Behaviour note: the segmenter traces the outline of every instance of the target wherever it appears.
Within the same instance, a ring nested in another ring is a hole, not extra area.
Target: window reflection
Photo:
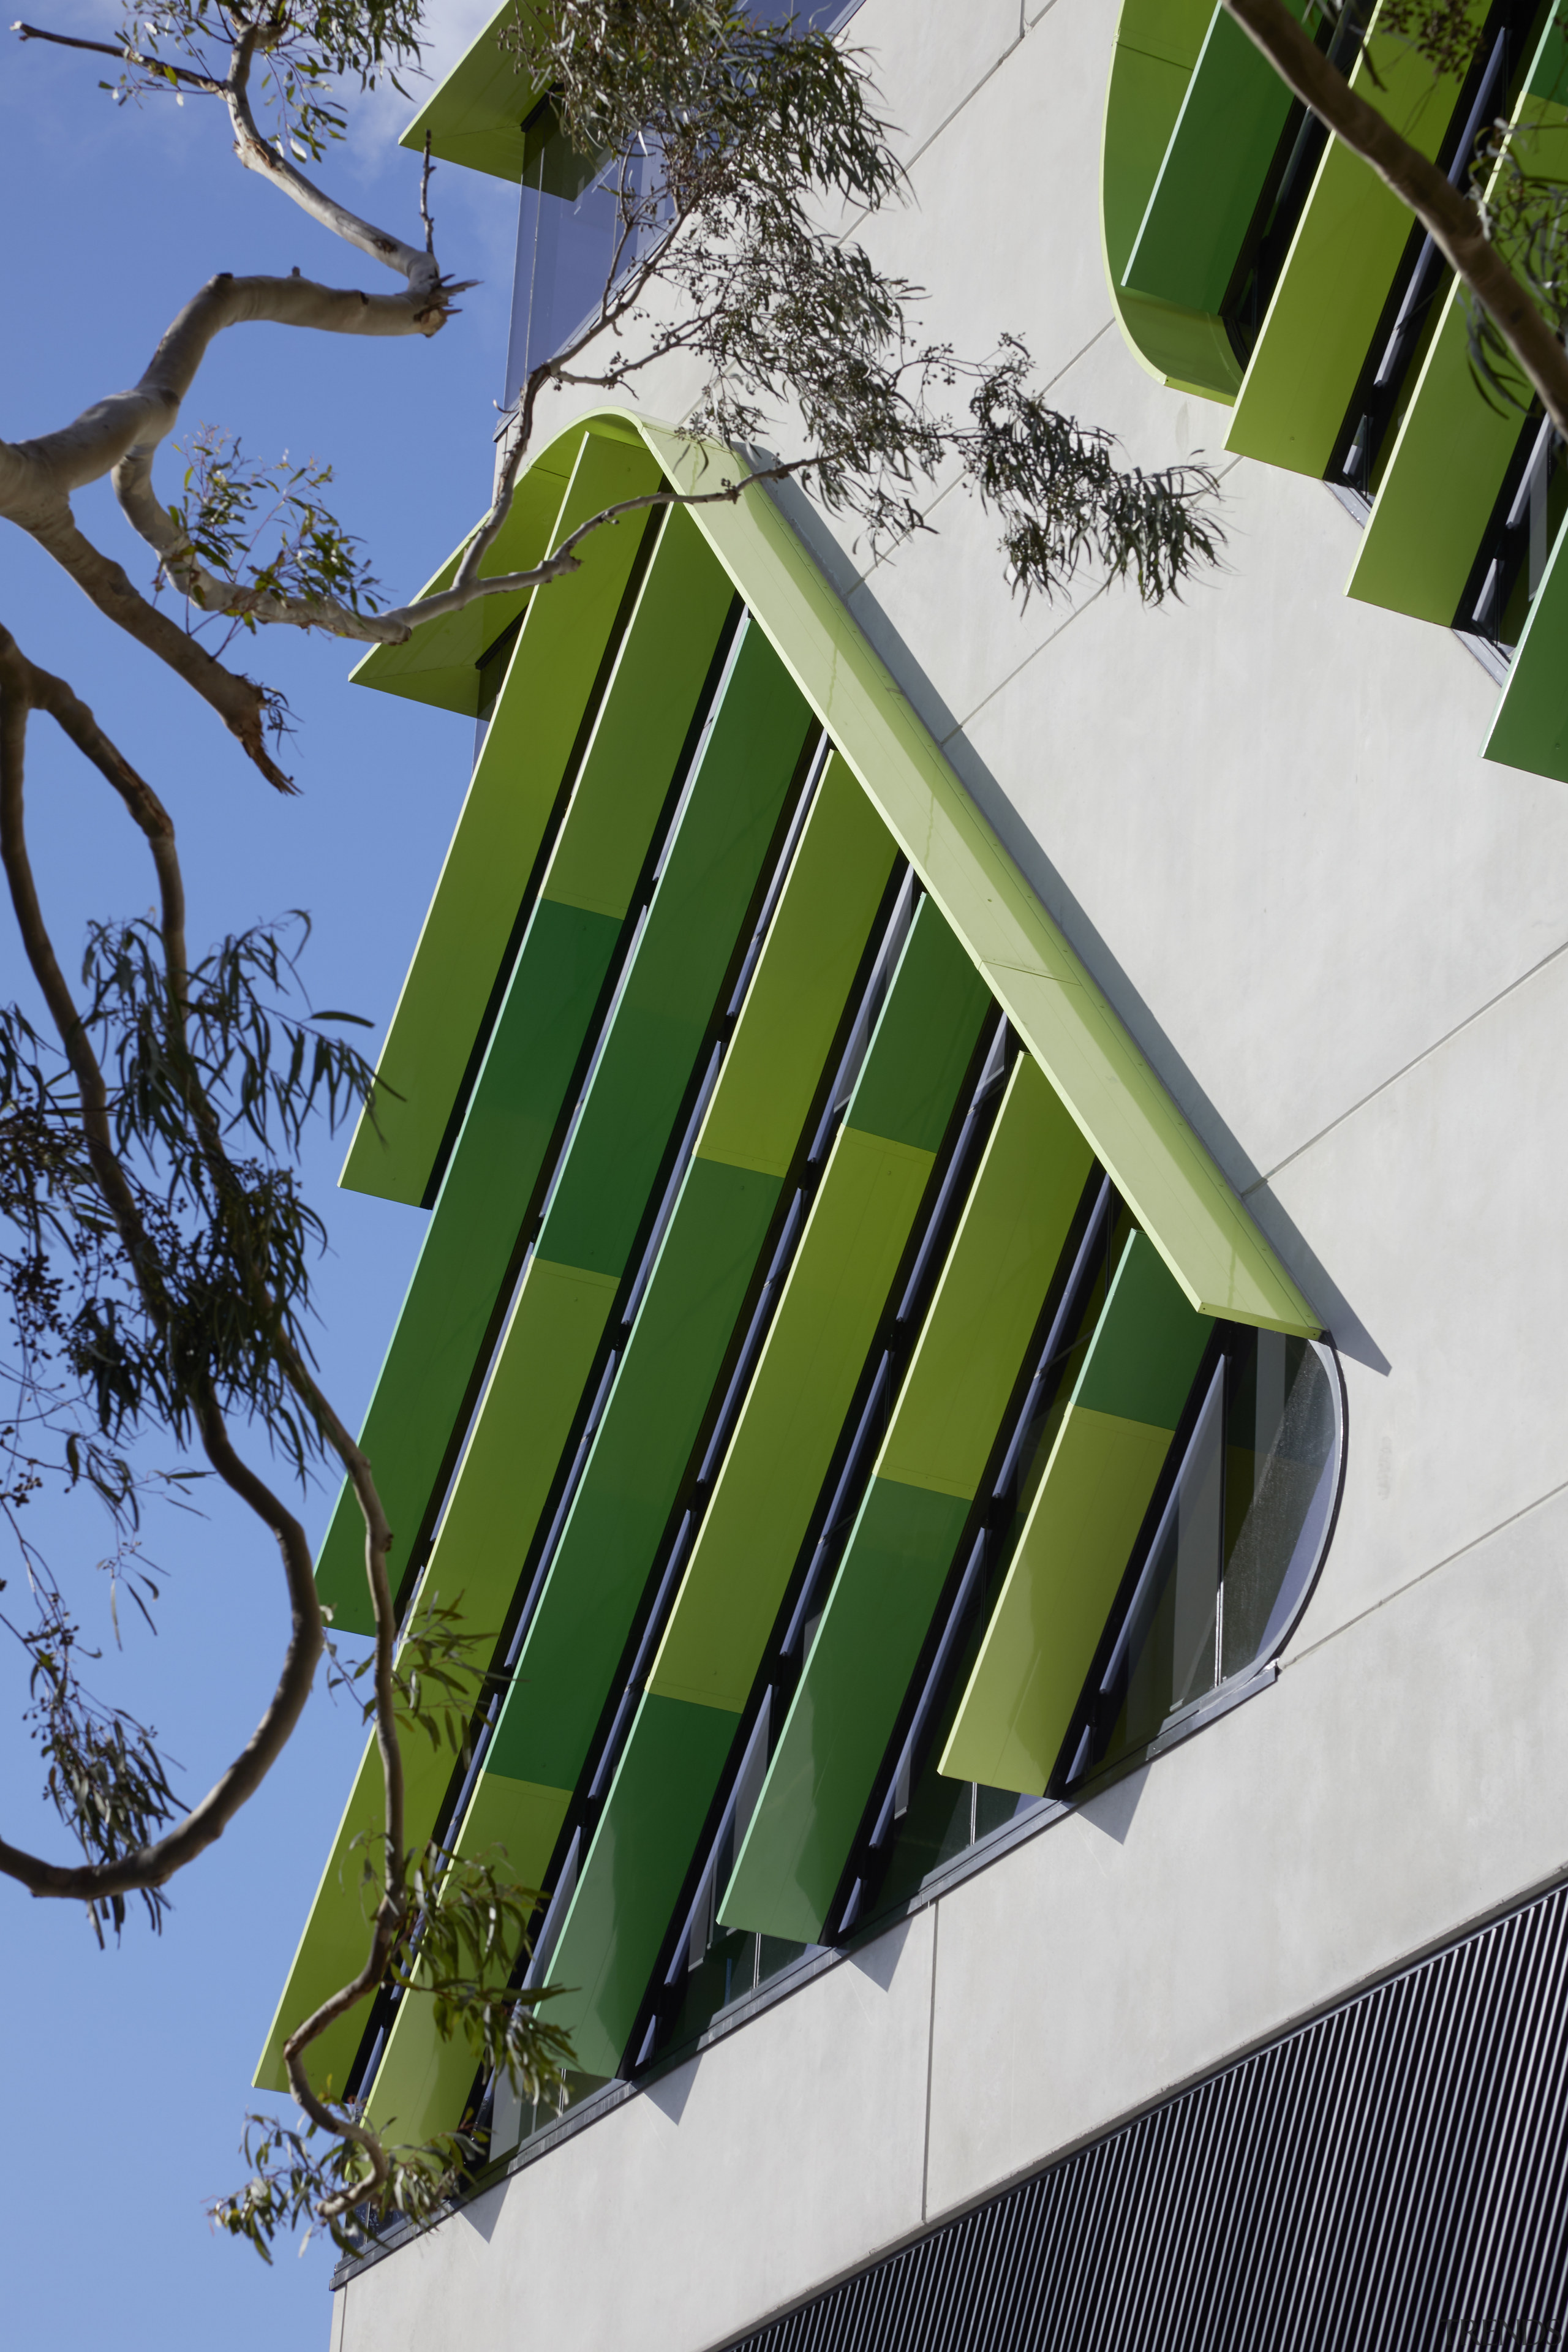
[[[1068,1777],[1068,1784],[1146,1746],[1228,1681],[1243,1675],[1277,1647],[1311,1582],[1328,1533],[1340,1459],[1339,1384],[1327,1349],[1300,1339],[1231,1328],[1204,1376],[1205,1391],[1189,1441],[1087,1714]]]
[[[637,218],[641,205],[657,193],[658,158],[649,151],[626,158],[584,155],[570,145],[551,100],[546,96],[526,120],[512,305],[501,408],[513,406],[531,371],[565,348],[593,314],[610,284],[640,258],[647,239],[662,234],[659,221]],[[749,13],[760,27],[833,34],[853,15],[860,1],[754,0]]]

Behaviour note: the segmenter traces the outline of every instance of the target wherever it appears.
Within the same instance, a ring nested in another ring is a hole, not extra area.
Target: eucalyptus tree
[[[433,1609],[399,1647],[389,1566],[395,1545],[369,1462],[316,1378],[305,1334],[319,1223],[295,1172],[304,1123],[375,1106],[374,1074],[330,1013],[312,1013],[296,962],[303,929],[262,926],[192,960],[179,852],[168,808],[79,696],[0,634],[0,848],[16,932],[47,1020],[0,1010],[0,1270],[13,1318],[4,1509],[19,1549],[26,1601],[5,1620],[26,1655],[46,1785],[77,1858],[57,1862],[0,1839],[0,1870],[37,1895],[82,1901],[100,1933],[139,1895],[156,1927],[169,1880],[226,1829],[276,1759],[306,1703],[327,1644],[307,1538],[285,1488],[323,1464],[347,1475],[362,1510],[375,1646],[356,1676],[381,1748],[385,1819],[365,1862],[367,1928],[362,1969],[290,2036],[285,2053],[300,2127],[250,2118],[247,2184],[216,2212],[261,2250],[300,2222],[349,2242],[392,2208],[427,2215],[483,2151],[452,2135],[423,2147],[394,2147],[310,2080],[311,2042],[391,1973],[433,1998],[438,2025],[531,2095],[562,2095],[567,2047],[533,1995],[500,1984],[540,1899],[495,1858],[464,1864],[404,1837],[402,1744],[411,1736],[464,1744],[482,1694],[483,1631]],[[448,328],[466,286],[437,257],[427,151],[408,237],[363,219],[320,183],[359,94],[418,68],[419,0],[168,0],[153,13],[132,5],[100,39],[22,24],[19,34],[111,61],[113,98],[210,100],[238,159],[347,250],[398,280],[394,291],[224,270],[191,294],[135,383],[35,440],[0,444],[0,515],[33,538],[113,623],[211,707],[267,783],[282,792],[280,698],[225,656],[279,626],[387,645],[479,598],[550,589],[624,507],[597,513],[531,571],[484,574],[515,486],[564,391],[618,391],[679,362],[701,382],[684,429],[739,455],[721,486],[630,502],[738,499],[793,478],[879,546],[922,530],[932,481],[956,474],[995,518],[1004,567],[1018,595],[1051,594],[1086,563],[1155,604],[1216,560],[1221,540],[1206,471],[1124,467],[1109,435],[1051,408],[1016,336],[974,359],[919,333],[920,289],[877,267],[849,223],[903,199],[904,179],[863,58],[817,34],[758,26],[737,0],[538,0],[508,34],[573,146],[614,190],[616,248],[588,318],[510,391],[493,502],[446,590],[405,605],[383,604],[363,543],[330,510],[328,469],[256,467],[221,430],[191,436],[172,487],[156,475],[214,341],[242,321],[307,334],[431,338]],[[26,1497],[56,1474],[110,1509],[129,1596],[150,1610],[157,1596],[135,1565],[134,1528],[150,1488],[174,1496],[205,1463],[277,1545],[291,1625],[272,1701],[205,1797],[182,1808],[153,1732],[89,1691],[74,1582],[26,1539]],[[25,761],[33,719],[52,720],[114,796],[154,869],[156,913],[94,926],[73,987],[37,886],[26,830]],[[73,495],[103,477],[174,598],[146,596],[76,520]],[[170,1445],[175,1467],[145,1471],[149,1444]]]

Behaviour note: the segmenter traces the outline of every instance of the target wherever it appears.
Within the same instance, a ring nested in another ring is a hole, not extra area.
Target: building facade
[[[321,2069],[400,2139],[469,2124],[489,2149],[469,2195],[424,2236],[389,2232],[336,2280],[340,2352],[526,2339],[585,2347],[1548,2344],[1568,2325],[1567,1450],[1560,1042],[1568,1028],[1568,501],[1551,435],[1478,386],[1455,288],[1390,194],[1314,131],[1209,0],[865,0],[822,16],[871,57],[911,198],[860,226],[879,261],[929,286],[932,328],[964,350],[1021,332],[1055,401],[1156,467],[1203,451],[1220,475],[1225,568],[1157,613],[1088,577],[1055,606],[1010,602],[984,514],[940,485],[926,533],[878,563],[796,495],[632,513],[548,593],[471,609],[365,661],[359,680],[476,720],[473,781],[381,1057],[394,1099],[353,1146],[344,1181],[428,1210],[428,1233],[364,1428],[405,1559],[405,1608],[456,1603],[495,1636],[495,1687],[468,1769],[410,1743],[410,1835],[508,1856],[548,1896],[520,1982],[557,1984],[578,2067],[565,2116],[529,2111],[437,2034],[417,1994],[364,2004],[317,2048]],[[489,28],[408,135],[521,190],[510,382],[576,321],[604,247],[603,197]],[[674,434],[696,388],[672,367],[632,409],[562,400],[489,562],[521,569],[610,501],[721,480],[727,459]],[[1495,0],[1462,86],[1373,33],[1359,86],[1456,176],[1500,115],[1552,166],[1568,90],[1556,6]],[[374,1749],[351,1796],[257,2078],[276,2088],[283,2034],[360,1961],[351,1842],[379,1817]],[[318,1571],[342,1625],[366,1630],[353,1510],[341,1503]]]

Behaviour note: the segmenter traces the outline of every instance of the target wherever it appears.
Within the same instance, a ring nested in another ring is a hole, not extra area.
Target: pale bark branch
[[[25,837],[25,753],[28,717],[34,708],[47,710],[109,779],[149,840],[160,877],[163,934],[176,1007],[184,1003],[184,895],[168,814],[67,685],[26,661],[8,631],[0,626],[0,856],[25,951],[78,1086],[81,1127],[94,1176],[144,1300],[156,1320],[169,1313],[162,1265],[114,1148],[106,1084],[53,946],[39,902]],[[237,1452],[216,1399],[209,1393],[198,1401],[197,1420],[204,1450],[216,1473],[272,1532],[281,1554],[290,1609],[290,1632],[277,1687],[248,1742],[201,1801],[172,1832],[110,1863],[56,1865],[0,1839],[0,1870],[39,1895],[98,1901],[161,1885],[216,1841],[259,1786],[293,1730],[310,1691],[323,1641],[310,1547],[298,1519]]]
[[[1452,187],[1445,174],[1352,89],[1278,0],[1223,0],[1227,12],[1267,58],[1289,89],[1341,142],[1365,161],[1425,227],[1458,278],[1480,303],[1560,435],[1568,439],[1568,354],[1496,245],[1487,238],[1477,207]]]

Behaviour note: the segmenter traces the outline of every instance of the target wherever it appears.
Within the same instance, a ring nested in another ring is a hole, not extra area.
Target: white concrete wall
[[[1561,1175],[1568,1154],[1568,789],[1479,759],[1495,689],[1447,634],[1343,600],[1355,530],[1321,486],[1240,463],[1225,474],[1228,572],[1156,615],[1123,590],[1020,611],[1005,594],[990,523],[956,491],[934,502],[939,533],[870,572],[816,531],[858,615],[1332,1329],[1346,1357],[1351,1453],[1338,1539],[1277,1684],[538,2162],[443,2229],[359,2276],[340,2299],[341,2352],[467,2343],[698,2352],[1568,1866],[1568,1266]],[[1020,0],[866,0],[853,35],[879,51],[889,111],[905,126],[919,207],[876,227],[877,251],[931,288],[933,326],[973,350],[1009,327],[1027,337],[1062,405],[1115,428],[1145,463],[1220,444],[1225,413],[1155,386],[1114,327],[1099,251],[1098,149],[1114,0],[1054,0],[1021,32]]]

